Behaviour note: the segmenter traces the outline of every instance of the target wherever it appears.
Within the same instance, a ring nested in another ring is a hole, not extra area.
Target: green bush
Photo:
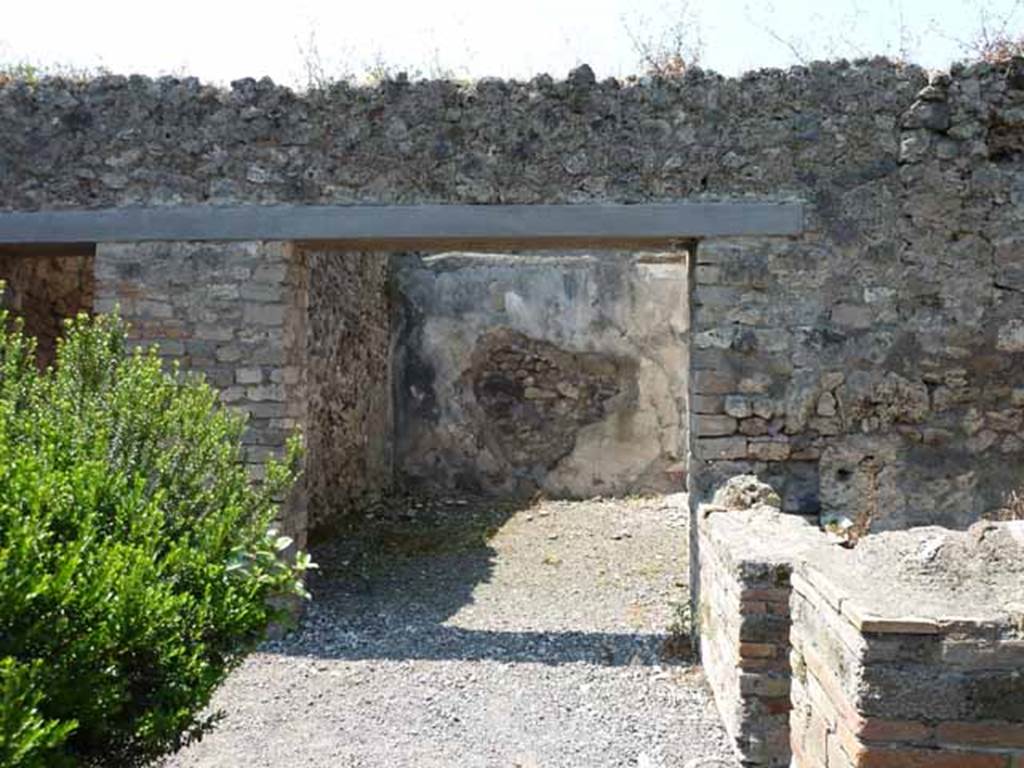
[[[300,575],[309,564],[304,554],[291,564],[278,555],[291,543],[269,529],[280,500],[294,479],[299,455],[293,439],[286,462],[270,466],[265,484],[251,485],[241,458],[242,418],[219,407],[215,391],[200,380],[164,372],[154,351],[127,353],[124,327],[117,317],[80,318],[69,323],[53,369],[37,371],[33,343],[5,313],[0,311],[0,766],[142,766],[200,736],[214,720],[202,713],[216,687],[264,635],[269,622],[282,620],[280,596],[304,594]]]

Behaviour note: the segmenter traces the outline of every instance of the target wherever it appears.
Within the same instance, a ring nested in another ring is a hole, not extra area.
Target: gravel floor
[[[722,767],[734,765],[700,670],[680,658],[670,630],[678,621],[678,605],[685,604],[686,497],[541,503],[519,508],[459,499],[399,502],[337,537],[341,544],[313,550],[322,570],[310,584],[315,596],[298,633],[268,644],[229,679],[213,703],[226,714],[217,731],[165,763],[166,768],[229,766],[488,766],[551,766]]]

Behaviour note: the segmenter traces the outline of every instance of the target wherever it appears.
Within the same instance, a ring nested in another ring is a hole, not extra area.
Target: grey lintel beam
[[[741,202],[737,201],[654,204],[505,205],[317,206],[207,206],[127,208],[95,210],[48,210],[32,212],[0,212],[0,245],[48,245],[166,240],[185,241],[269,240],[366,245],[419,245],[423,243],[592,244],[610,243],[665,244],[714,236],[791,236],[803,232],[803,205],[798,202]]]

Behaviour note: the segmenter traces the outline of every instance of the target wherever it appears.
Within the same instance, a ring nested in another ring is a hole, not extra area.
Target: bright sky
[[[446,71],[458,77],[499,76],[525,78],[542,71],[561,77],[576,64],[587,61],[600,77],[637,72],[639,56],[631,37],[657,46],[670,41],[673,29],[681,29],[688,49],[702,39],[701,65],[729,75],[764,66],[785,66],[806,59],[909,53],[912,60],[929,67],[943,67],[963,56],[960,43],[975,36],[983,22],[993,29],[1007,23],[1011,33],[1024,29],[1023,0],[688,0],[425,0],[287,0],[272,3],[263,0],[53,0],[35,3],[4,0],[0,30],[0,62],[56,63],[78,67],[104,67],[120,73],[193,74],[210,81],[227,82],[238,77],[270,75],[277,82],[300,85],[307,82],[307,62],[317,62],[327,76],[364,73],[379,61],[393,69],[428,75]]]

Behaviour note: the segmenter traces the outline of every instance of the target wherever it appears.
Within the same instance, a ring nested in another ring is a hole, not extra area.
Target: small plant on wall
[[[280,597],[304,595],[301,572],[311,564],[303,553],[290,562],[280,555],[291,543],[270,529],[281,499],[297,475],[299,442],[293,439],[286,461],[269,465],[266,483],[253,486],[241,458],[242,418],[219,407],[216,393],[201,381],[165,371],[154,351],[127,353],[124,324],[114,316],[69,321],[53,367],[40,372],[34,362],[34,344],[7,313],[0,311],[0,764],[8,768],[145,765],[209,730],[213,719],[202,714],[214,690],[281,616]]]

